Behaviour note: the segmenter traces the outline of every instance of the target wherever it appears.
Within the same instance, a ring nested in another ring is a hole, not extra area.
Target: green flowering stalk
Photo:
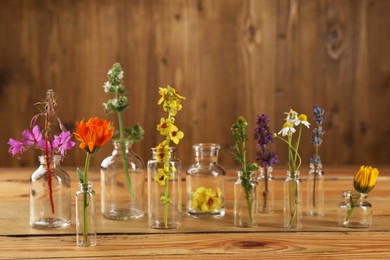
[[[249,222],[252,223],[252,209],[253,199],[254,199],[251,195],[251,191],[252,187],[251,182],[251,172],[255,171],[259,166],[255,163],[251,163],[247,161],[246,156],[247,151],[246,148],[246,143],[247,139],[246,134],[246,129],[248,125],[247,121],[243,116],[239,116],[236,123],[232,124],[231,130],[234,141],[233,151],[231,153],[234,159],[241,163],[241,172],[242,170],[241,182],[244,189],[248,210],[249,218]]]
[[[119,127],[119,138],[115,138],[119,141],[122,152],[122,157],[123,167],[129,193],[133,198],[135,195],[132,186],[130,176],[129,177],[128,164],[126,154],[126,141],[129,141],[133,143],[139,141],[143,139],[144,130],[139,124],[135,124],[132,128],[127,128],[123,127],[123,125],[121,113],[128,107],[128,103],[127,98],[125,95],[127,92],[123,85],[123,77],[124,73],[119,63],[115,63],[112,68],[108,72],[108,80],[103,86],[105,93],[113,93],[115,98],[107,100],[107,103],[102,103],[105,108],[105,113],[117,113]],[[125,138],[125,132],[127,135]]]

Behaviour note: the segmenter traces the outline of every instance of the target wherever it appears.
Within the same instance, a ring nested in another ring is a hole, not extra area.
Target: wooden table
[[[183,216],[182,222],[183,227],[176,230],[156,230],[148,228],[146,218],[129,221],[115,221],[103,219],[98,213],[98,246],[90,248],[78,248],[75,243],[75,227],[53,230],[39,230],[31,228],[28,223],[29,209],[29,177],[34,169],[28,168],[0,168],[0,259],[13,259],[17,258],[30,259],[82,259],[147,258],[170,259],[175,258],[198,259],[224,258],[247,259],[260,257],[264,259],[275,258],[289,258],[293,257],[335,259],[350,257],[364,258],[371,257],[390,257],[390,167],[380,167],[381,174],[376,187],[370,194],[369,200],[373,205],[374,214],[372,227],[368,229],[348,229],[337,226],[337,204],[342,200],[341,191],[352,188],[352,178],[359,166],[326,168],[326,215],[322,217],[303,217],[303,227],[300,231],[282,229],[282,181],[285,175],[282,169],[275,169],[276,183],[276,210],[272,215],[258,215],[258,226],[254,228],[233,228],[232,205],[233,170],[228,172],[227,185],[227,212],[225,217],[219,220],[201,220]],[[100,178],[98,172],[92,172],[90,179],[94,184],[97,195],[97,211],[100,211]],[[73,181],[72,186],[75,191],[77,186],[74,172],[70,171]],[[306,186],[304,181],[304,199],[306,195]],[[306,169],[302,167],[301,172],[306,173]],[[301,174],[305,180],[306,174]]]

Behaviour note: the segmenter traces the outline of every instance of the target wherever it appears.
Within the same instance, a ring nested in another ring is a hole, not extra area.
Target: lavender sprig
[[[310,158],[310,162],[316,165],[322,162],[321,161],[318,151],[319,147],[322,143],[323,139],[323,136],[325,132],[323,126],[323,120],[324,110],[317,105],[314,105],[313,108],[314,120],[317,126],[312,130],[311,143],[314,144],[315,148],[315,154]]]
[[[266,148],[267,144],[274,142],[274,138],[272,133],[269,128],[269,121],[268,117],[264,114],[260,116],[257,115],[256,119],[256,123],[257,127],[255,128],[254,139],[257,140],[257,145],[255,145],[261,149],[257,153],[256,157],[256,161],[260,162],[260,166],[266,168],[271,167],[278,162],[278,158],[276,154],[272,151]]]

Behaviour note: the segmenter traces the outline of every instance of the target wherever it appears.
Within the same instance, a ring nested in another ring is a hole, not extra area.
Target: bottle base
[[[175,229],[180,228],[180,224],[175,222],[170,222],[166,225],[165,226],[164,222],[156,221],[155,222],[150,224],[149,226],[154,229]]]
[[[77,244],[78,247],[92,247],[97,245],[97,242],[95,241],[78,241]]]
[[[205,219],[212,218],[220,218],[224,216],[225,215],[225,211],[213,212],[215,213],[209,212],[205,213],[193,211],[187,211],[187,215],[193,218]]]
[[[125,220],[136,219],[141,217],[144,216],[144,211],[135,209],[114,209],[116,210],[111,210],[107,212],[102,212],[103,217],[107,219],[116,220]]]
[[[370,226],[371,225],[367,223],[355,222],[351,222],[347,221],[349,222],[343,222],[341,226],[348,228],[357,228],[355,229],[364,228],[369,228]]]
[[[70,226],[71,225],[71,221],[60,218],[40,218],[30,222],[30,224],[33,228],[40,229],[63,228],[65,228]]]

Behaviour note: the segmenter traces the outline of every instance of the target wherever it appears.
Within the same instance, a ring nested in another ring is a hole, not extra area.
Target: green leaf
[[[143,139],[144,131],[144,130],[139,124],[135,124],[132,128],[124,128],[124,130],[128,135],[127,139],[133,142],[135,142],[139,141]]]
[[[128,104],[125,104],[127,105],[117,107],[116,111],[117,110],[119,112],[121,112],[125,110],[128,106]]]
[[[82,171],[77,167],[76,172],[79,179],[81,183],[84,183],[84,176]]]

